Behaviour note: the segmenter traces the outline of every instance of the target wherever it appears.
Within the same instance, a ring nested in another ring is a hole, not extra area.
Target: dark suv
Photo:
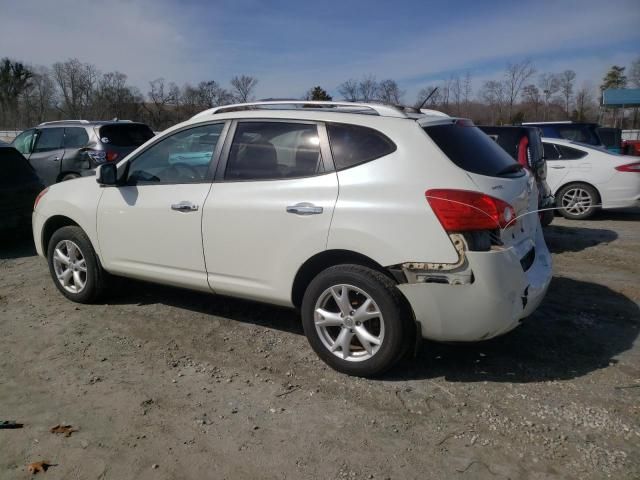
[[[97,166],[106,162],[119,160],[154,136],[152,131],[146,124],[127,121],[102,121],[69,120],[42,123],[36,127],[24,131],[13,140],[12,146],[25,156],[42,180],[47,185],[70,179],[92,174]]]
[[[553,210],[544,210],[555,207],[554,198],[549,187],[546,182],[546,164],[540,130],[535,127],[513,126],[478,126],[481,130],[492,138],[515,160],[525,168],[532,172],[536,180],[538,191],[538,204],[540,221],[544,227],[552,222],[554,215]]]
[[[540,128],[543,137],[565,139],[598,147],[605,147],[598,133],[598,129],[599,125],[595,123],[584,123],[568,121],[559,121],[557,122],[530,122],[522,123],[523,126],[530,126]]]

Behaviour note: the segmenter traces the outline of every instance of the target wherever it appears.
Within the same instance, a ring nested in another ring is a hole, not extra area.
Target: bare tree
[[[550,103],[552,99],[558,92],[560,88],[560,81],[558,75],[551,73],[544,73],[539,76],[538,87],[540,88],[542,96],[544,103],[544,109],[543,120],[547,120],[549,108]]]
[[[418,107],[422,105],[427,106],[434,108],[440,103],[441,97],[440,88],[435,86],[428,86],[421,89],[418,94],[416,99],[415,106]],[[428,97],[427,104],[424,103]]]
[[[137,115],[140,109],[141,97],[137,89],[127,85],[127,75],[117,71],[104,74],[98,81],[96,92],[94,98],[94,111],[98,118],[128,118]]]
[[[580,121],[586,121],[589,117],[593,109],[594,105],[592,93],[592,88],[588,84],[584,84],[576,93],[575,101],[576,105],[576,108],[573,116],[575,120]]]
[[[401,103],[401,99],[404,93],[400,89],[395,80],[390,79],[386,79],[381,81],[378,86],[377,99],[382,102],[395,105],[399,105]]]
[[[66,116],[73,118],[84,118],[89,114],[98,77],[98,71],[94,65],[87,63],[83,63],[75,58],[67,61],[54,63],[52,68],[53,72],[52,76],[54,81],[57,85],[61,96],[61,101],[58,107]]]
[[[463,95],[463,88],[460,76],[456,75],[451,77],[451,95],[452,99],[455,104],[456,108],[456,115],[459,116],[461,115],[461,103]]]
[[[200,101],[204,108],[211,108],[232,103],[234,100],[233,94],[226,89],[222,87],[214,80],[204,81],[199,83],[197,87],[201,98]]]
[[[378,89],[378,83],[373,75],[370,74],[365,76],[359,81],[358,86],[358,96],[360,101],[367,102],[377,99]]]
[[[504,88],[508,106],[508,118],[511,122],[513,115],[513,107],[526,81],[536,72],[531,60],[528,59],[518,63],[508,63],[505,73]]]
[[[33,68],[33,76],[25,93],[24,101],[25,119],[26,124],[38,124],[50,118],[54,109],[56,92],[54,83],[51,78],[51,71],[46,67],[41,66]]]
[[[542,102],[542,97],[539,89],[534,84],[530,84],[524,86],[522,90],[522,95],[524,102],[528,104],[532,107],[534,115],[534,119],[537,120],[538,118],[539,107],[541,106]]]
[[[471,74],[468,70],[464,76],[462,91],[463,89],[463,101],[465,108],[465,114],[466,116],[469,105],[470,100],[473,92],[472,89],[472,79]]]
[[[349,79],[338,86],[338,91],[346,101],[354,102],[358,101],[358,84],[357,80],[353,79]]]
[[[494,80],[490,80],[484,82],[479,94],[481,99],[488,105],[490,112],[490,123],[495,124],[500,118],[503,106],[506,98],[504,83]]]
[[[568,118],[570,115],[570,104],[573,94],[574,82],[576,77],[576,73],[572,70],[566,70],[560,74],[559,79],[559,83],[560,91],[564,100],[565,110]]]
[[[17,122],[18,108],[20,98],[30,85],[30,80],[33,75],[32,71],[20,62],[10,60],[9,58],[4,58],[0,63],[0,121],[4,123],[8,122],[7,114],[12,115],[13,124]]]
[[[148,113],[155,128],[163,129],[171,125],[172,121],[175,116],[175,111],[178,104],[180,92],[178,86],[171,82],[167,87],[163,78],[159,78],[150,82],[149,81],[150,89],[147,94],[149,102],[144,104],[144,108]]]
[[[258,82],[257,78],[250,76],[244,75],[239,76],[234,76],[231,81],[231,85],[233,90],[233,94],[236,101],[240,103],[244,103],[250,101],[253,97],[253,93]]]

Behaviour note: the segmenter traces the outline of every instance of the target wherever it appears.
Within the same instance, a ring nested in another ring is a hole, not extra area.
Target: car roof
[[[542,137],[542,143],[551,143],[570,147],[578,149],[589,152],[611,153],[610,151],[606,150],[606,148],[574,141],[566,139],[555,138],[549,137]]]
[[[383,119],[417,120],[421,125],[433,123],[448,123],[455,119],[439,111],[379,103],[369,103],[291,100],[273,100],[221,106],[202,111],[181,124],[182,126],[205,121],[247,118],[262,118],[287,119],[315,121],[340,121],[357,124],[370,120],[376,123]]]

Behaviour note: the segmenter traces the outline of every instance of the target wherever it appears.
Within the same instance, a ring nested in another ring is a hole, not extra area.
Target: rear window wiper
[[[509,165],[501,170],[495,175],[499,176],[503,176],[514,173],[518,173],[523,170],[523,166],[521,164],[517,163],[512,163],[514,164]]]

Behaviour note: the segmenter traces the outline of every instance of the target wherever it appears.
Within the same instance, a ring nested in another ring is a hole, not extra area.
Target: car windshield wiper
[[[513,173],[517,173],[521,171],[523,168],[521,164],[517,163],[512,163],[514,164],[509,165],[501,170],[495,175],[500,176],[505,176]]]

